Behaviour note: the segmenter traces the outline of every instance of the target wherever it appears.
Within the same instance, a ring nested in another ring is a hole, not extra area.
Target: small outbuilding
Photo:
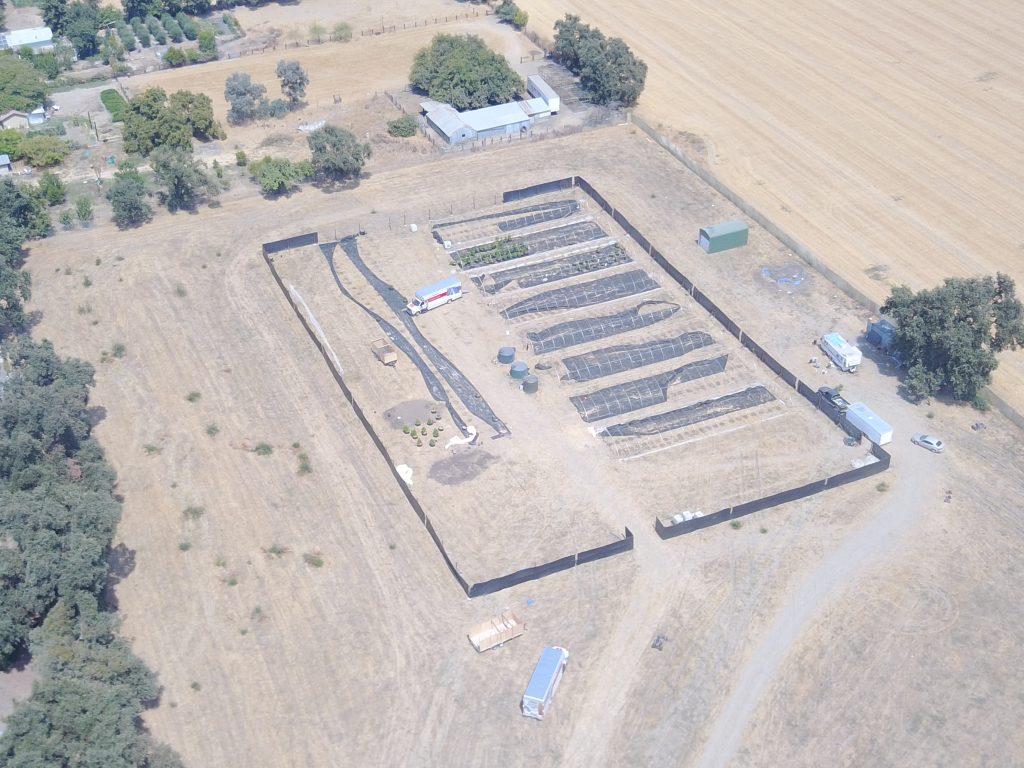
[[[529,94],[534,97],[542,99],[549,112],[553,114],[558,112],[560,108],[560,99],[557,93],[540,75],[532,75],[527,78],[527,89]]]
[[[9,129],[26,129],[29,125],[29,117],[27,113],[15,110],[10,110],[0,115],[0,129],[6,130]]]
[[[5,154],[0,154],[0,176],[9,174],[13,172],[13,167],[9,155]]]
[[[29,126],[41,125],[46,122],[47,118],[44,106],[40,105],[29,113],[27,117]]]
[[[749,228],[746,222],[737,219],[726,222],[705,227],[699,230],[698,244],[707,253],[715,253],[747,245]]]

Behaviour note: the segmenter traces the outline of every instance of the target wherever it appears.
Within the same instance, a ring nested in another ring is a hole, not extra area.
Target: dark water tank
[[[511,364],[515,359],[515,348],[510,346],[500,347],[498,354],[498,362],[502,364]]]
[[[523,392],[530,394],[537,392],[539,385],[539,380],[537,376],[531,374],[524,377],[522,383],[522,388]]]
[[[525,362],[520,361],[512,363],[510,367],[510,374],[513,379],[518,380],[522,380],[527,376],[528,370],[528,366]]]

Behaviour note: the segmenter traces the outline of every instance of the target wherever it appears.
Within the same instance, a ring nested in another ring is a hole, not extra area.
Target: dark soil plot
[[[518,302],[501,311],[501,315],[508,320],[532,314],[585,307],[610,301],[658,289],[660,285],[644,271],[640,269],[544,292]]]
[[[489,221],[511,217],[530,218],[534,216],[541,216],[540,221],[552,220],[568,216],[580,210],[580,206],[578,200],[562,200],[541,203],[463,219],[440,222],[433,225],[432,230],[441,231],[446,228],[469,223]],[[512,230],[516,227],[507,227]],[[497,225],[502,228],[501,224]]]
[[[632,260],[618,244],[611,244],[598,249],[561,257],[541,263],[514,267],[489,274],[474,276],[472,280],[485,294],[494,295],[511,285],[517,288],[527,288],[545,284],[632,262]]]
[[[520,229],[538,224],[569,217],[581,209],[578,201],[573,200],[558,204],[558,207],[553,207],[543,211],[534,212],[530,214],[498,223],[498,229],[504,232]]]
[[[606,427],[598,433],[606,437],[623,437],[656,435],[727,415],[734,412],[758,406],[772,401],[776,399],[764,386],[756,385],[745,390],[652,416]]]
[[[687,364],[673,370],[641,379],[620,384],[591,393],[570,398],[583,420],[589,422],[620,415],[666,402],[670,386],[722,373],[726,369],[728,354],[718,357]]]
[[[538,232],[515,237],[506,237],[493,242],[470,247],[451,252],[452,261],[464,269],[542,253],[588,242],[607,237],[603,229],[594,221],[582,221]]]
[[[580,355],[562,359],[568,373],[561,380],[584,382],[683,356],[690,352],[714,344],[714,339],[706,332],[692,331],[672,338],[604,348]]]
[[[649,326],[669,318],[679,311],[681,305],[663,301],[647,301],[621,313],[563,322],[539,331],[531,331],[526,334],[532,345],[534,353],[542,354],[578,345],[624,333]]]

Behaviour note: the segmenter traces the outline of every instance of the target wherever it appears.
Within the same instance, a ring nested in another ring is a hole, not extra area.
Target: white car
[[[945,446],[941,439],[934,436],[923,434],[915,434],[911,440],[914,444],[925,448],[934,453],[942,453]]]

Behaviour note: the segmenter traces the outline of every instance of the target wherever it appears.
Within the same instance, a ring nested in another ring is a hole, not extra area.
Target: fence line
[[[536,195],[550,193],[574,186],[579,187],[619,224],[636,243],[647,252],[658,265],[683,288],[718,322],[747,349],[784,381],[845,431],[851,431],[843,418],[829,413],[817,392],[806,385],[758,344],[734,321],[658,250],[620,211],[615,209],[584,177],[575,176],[537,184],[503,194],[503,202],[517,201]],[[667,526],[655,518],[655,530],[662,539],[670,538],[731,520],[748,514],[809,496],[837,486],[875,475],[889,469],[891,456],[879,446],[872,444],[871,452],[879,461],[798,487],[722,509],[714,514]]]
[[[444,547],[443,542],[422,506],[401,477],[389,452],[345,382],[332,354],[321,340],[285,285],[274,264],[273,254],[296,248],[319,243],[319,233],[313,232],[262,244],[262,255],[276,283],[314,345],[320,353],[333,377],[364,429],[387,464],[388,468],[410,506],[426,529],[450,572],[467,596],[471,598],[493,593],[523,583],[634,549],[633,533],[626,527],[624,538],[593,549],[575,553],[541,565],[525,568],[503,576],[470,585],[462,575]]]

